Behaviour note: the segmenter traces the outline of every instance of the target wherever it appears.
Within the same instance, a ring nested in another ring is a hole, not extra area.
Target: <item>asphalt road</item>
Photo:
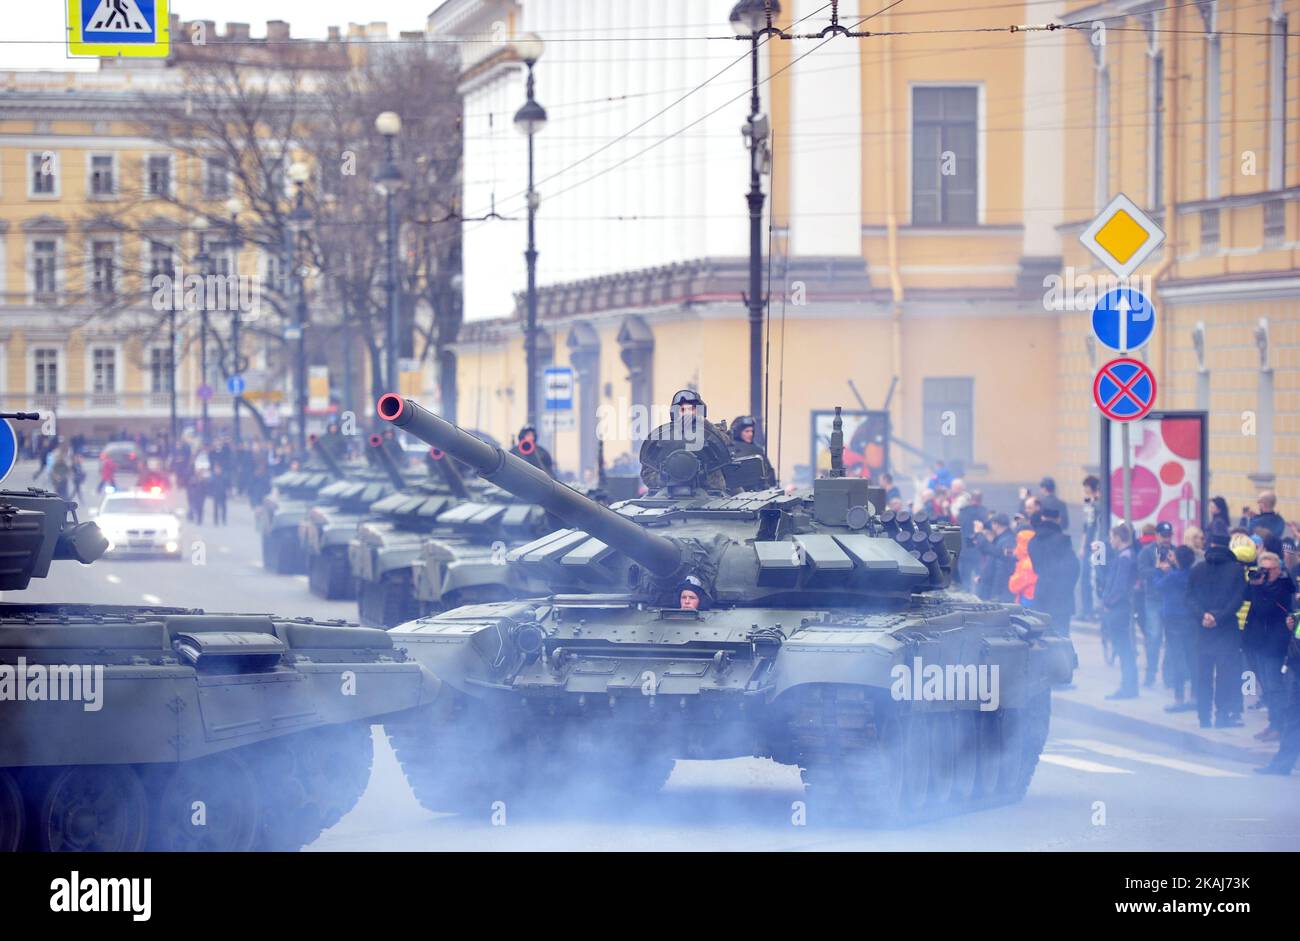
[[[1045,754],[1026,799],[1017,805],[950,818],[901,830],[847,829],[818,822],[815,805],[809,801],[807,825],[795,825],[793,803],[804,798],[796,769],[757,759],[678,763],[664,791],[638,805],[600,805],[579,794],[556,793],[552,803],[523,810],[507,807],[504,823],[486,805],[481,815],[436,815],[418,806],[379,728],[375,728],[376,761],[369,789],[351,813],[314,843],[309,850],[896,850],[1088,850],[1133,851],[1293,850],[1300,845],[1300,778],[1259,778],[1248,765],[1187,753],[1142,738],[1056,718]],[[105,561],[86,568],[72,562],[57,562],[51,578],[35,584],[22,597],[36,601],[177,604],[223,610],[356,619],[354,602],[325,602],[308,593],[305,578],[264,573],[247,501],[231,500],[228,527],[186,525],[181,532],[187,556],[180,561]],[[25,487],[28,477],[20,470],[7,484]],[[197,543],[202,545],[202,564],[195,564]]]

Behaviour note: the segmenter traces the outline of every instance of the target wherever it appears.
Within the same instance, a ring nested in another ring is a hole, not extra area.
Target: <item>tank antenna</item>
[[[841,413],[841,406],[836,405],[835,409],[830,440],[830,455],[831,465],[829,473],[830,478],[840,478],[845,476],[843,457],[844,442],[843,437],[843,427]]]

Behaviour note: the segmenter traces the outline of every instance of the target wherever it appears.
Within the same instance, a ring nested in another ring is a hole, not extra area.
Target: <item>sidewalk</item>
[[[1137,699],[1111,701],[1104,698],[1119,686],[1119,666],[1105,664],[1099,625],[1075,620],[1071,626],[1071,637],[1078,655],[1079,664],[1074,676],[1075,690],[1054,690],[1052,707],[1057,715],[1088,722],[1118,731],[1140,735],[1190,751],[1253,764],[1265,764],[1276,753],[1277,743],[1260,743],[1252,737],[1266,726],[1265,711],[1249,709],[1255,697],[1246,696],[1247,706],[1243,716],[1245,727],[1225,729],[1200,729],[1196,712],[1166,713],[1163,708],[1173,701],[1171,692],[1159,682],[1151,689],[1142,688]],[[1139,673],[1144,668],[1144,657],[1139,639]]]

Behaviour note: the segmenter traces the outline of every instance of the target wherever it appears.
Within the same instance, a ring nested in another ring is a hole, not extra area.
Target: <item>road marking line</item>
[[[1147,753],[1093,740],[1062,740],[1067,744],[1073,744],[1101,754],[1116,758],[1122,758],[1165,767],[1205,777],[1243,778],[1245,775],[1202,764]]]
[[[141,596],[143,601],[151,605],[158,605],[162,603],[161,597],[147,593],[146,593]]]
[[[110,573],[109,575],[106,575],[106,581],[112,584],[121,584],[121,577]]]
[[[1085,772],[1103,774],[1134,774],[1132,770],[1120,768],[1091,761],[1055,754],[1045,753],[1039,756],[1042,761]]]

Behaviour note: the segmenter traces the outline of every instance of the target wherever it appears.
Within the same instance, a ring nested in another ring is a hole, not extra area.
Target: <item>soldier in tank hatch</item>
[[[762,488],[775,486],[775,474],[763,448],[755,442],[755,437],[757,424],[754,417],[745,415],[734,420],[730,427],[731,440],[730,445],[733,458],[740,460],[745,459],[756,459],[762,463]]]
[[[555,477],[553,461],[549,452],[538,443],[536,428],[530,424],[526,424],[520,429],[515,446],[511,449],[511,453],[544,471],[551,477]]]

